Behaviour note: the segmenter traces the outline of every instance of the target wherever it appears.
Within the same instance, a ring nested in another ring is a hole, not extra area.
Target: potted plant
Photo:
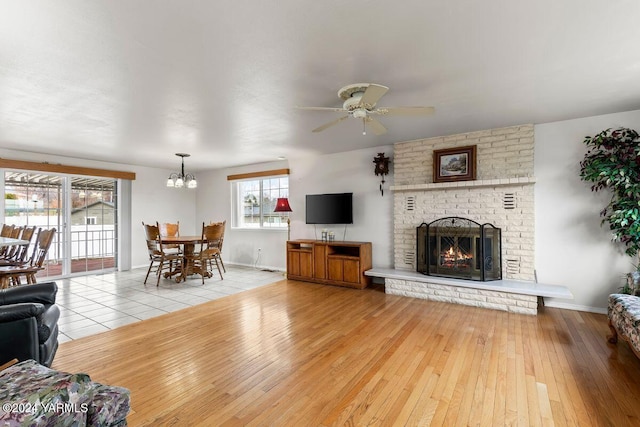
[[[591,191],[610,190],[612,194],[610,201],[600,213],[602,220],[601,224],[608,223],[614,240],[622,243],[625,247],[625,253],[633,257],[640,255],[640,136],[635,130],[626,128],[613,129],[607,129],[592,137],[588,136],[583,140],[588,150],[580,164],[580,176],[582,180],[592,182]],[[631,294],[640,288],[640,271],[637,267],[633,273],[629,273],[626,286]]]

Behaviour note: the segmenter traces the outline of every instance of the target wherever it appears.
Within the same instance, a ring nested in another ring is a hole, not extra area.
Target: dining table
[[[162,245],[181,245],[182,247],[183,261],[182,266],[176,275],[176,282],[186,281],[186,280],[189,275],[198,274],[203,275],[206,277],[211,277],[211,273],[202,267],[194,265],[193,260],[193,256],[196,244],[201,244],[204,240],[202,235],[190,235],[185,236],[162,236],[161,239]],[[171,273],[165,273],[166,277]]]
[[[22,246],[30,244],[30,241],[21,239],[6,237],[1,237],[0,235],[0,247],[13,246],[15,245]]]

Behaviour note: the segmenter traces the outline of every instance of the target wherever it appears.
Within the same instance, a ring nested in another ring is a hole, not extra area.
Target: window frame
[[[275,202],[274,198],[285,197],[289,198],[289,177],[288,170],[276,170],[274,175],[266,174],[265,172],[232,176],[227,177],[230,182],[231,208],[231,228],[239,230],[269,230],[280,231],[287,230],[287,223],[288,213],[276,212],[265,210],[266,191],[274,191],[273,187],[265,188],[265,184],[274,179],[286,179],[286,187],[280,186],[276,186],[277,196],[269,198],[275,206]],[[247,226],[244,217],[243,212],[245,208],[243,200],[248,192],[241,189],[241,186],[248,182],[254,182],[258,184],[258,189],[255,190],[261,197],[255,197],[258,209],[258,221],[255,226]],[[270,218],[279,218],[279,223],[274,223],[270,226],[266,226],[266,212]]]

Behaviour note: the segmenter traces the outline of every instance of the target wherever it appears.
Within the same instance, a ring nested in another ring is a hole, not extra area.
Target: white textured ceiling
[[[0,147],[113,162],[171,168],[179,166],[175,152],[191,153],[185,164],[192,171],[276,160],[280,156],[292,158],[311,153],[332,153],[433,136],[526,123],[542,123],[640,108],[640,3],[636,0],[416,0],[390,1],[284,0],[264,1],[126,0],[2,0],[0,7]],[[341,107],[337,92],[340,87],[357,82],[372,82],[391,87],[378,106],[435,106],[436,114],[429,117],[380,117],[389,133],[361,135],[362,123],[352,118],[317,134],[310,130],[339,117],[340,113],[297,110],[295,106]]]

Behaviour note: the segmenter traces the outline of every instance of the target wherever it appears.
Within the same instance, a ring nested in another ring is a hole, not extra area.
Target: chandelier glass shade
[[[175,155],[182,158],[181,171],[178,173],[171,173],[167,181],[166,186],[169,187],[182,188],[186,186],[187,188],[192,189],[197,188],[197,181],[195,175],[190,173],[185,174],[184,167],[184,158],[190,156],[190,154],[182,153],[176,153]]]

